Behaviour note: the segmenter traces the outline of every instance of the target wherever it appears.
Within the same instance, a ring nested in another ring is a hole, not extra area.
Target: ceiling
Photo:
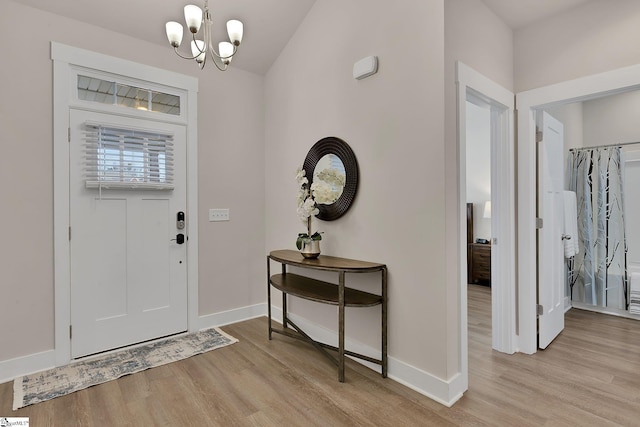
[[[592,0],[481,0],[511,28],[515,30],[525,27],[537,21],[567,10]]]
[[[313,5],[316,0],[210,0],[209,4],[214,20],[214,38],[221,41],[226,39],[225,22],[230,19],[239,19],[245,24],[245,34],[239,52],[234,58],[232,66],[260,74],[265,74],[283,49]],[[15,0],[23,4],[144,40],[170,48],[165,35],[164,23],[173,20],[184,23],[183,6],[191,2],[201,6],[204,0],[164,0],[160,2],[156,0]],[[481,0],[513,29],[519,29],[536,21],[579,5],[590,0]],[[188,49],[186,33],[181,49]]]

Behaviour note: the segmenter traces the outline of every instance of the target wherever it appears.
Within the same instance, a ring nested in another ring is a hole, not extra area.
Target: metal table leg
[[[271,287],[270,280],[271,276],[270,271],[270,259],[271,258],[267,257],[267,279],[268,313],[268,322],[269,340],[272,340],[272,321],[271,300]]]
[[[388,360],[388,356],[387,352],[388,346],[387,340],[388,336],[387,331],[387,303],[388,299],[387,292],[387,269],[386,267],[382,269],[382,288],[381,292],[382,296],[382,315],[381,313],[382,321],[382,377],[387,378]]]
[[[339,272],[339,293],[338,297],[339,307],[339,334],[338,357],[339,364],[338,371],[339,381],[344,383],[345,379],[344,364],[345,347],[344,343],[345,323],[345,275],[344,271]]]

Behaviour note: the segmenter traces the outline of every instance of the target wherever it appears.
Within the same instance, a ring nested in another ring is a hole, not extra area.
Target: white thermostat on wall
[[[354,64],[353,69],[353,77],[358,80],[363,79],[376,73],[378,66],[378,60],[377,56],[369,56],[358,61]]]

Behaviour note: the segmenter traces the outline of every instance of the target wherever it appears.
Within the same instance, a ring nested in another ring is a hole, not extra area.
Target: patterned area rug
[[[13,410],[68,394],[99,384],[154,367],[163,365],[235,343],[237,339],[216,328],[212,328],[184,336],[162,340],[146,345],[110,354],[90,360],[79,362],[17,378],[14,381],[14,395]]]

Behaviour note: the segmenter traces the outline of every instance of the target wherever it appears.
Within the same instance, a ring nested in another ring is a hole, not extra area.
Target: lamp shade
[[[223,61],[223,62],[228,63],[232,60],[232,56],[234,52],[234,48],[232,44],[228,42],[220,42],[219,45],[219,52],[220,56]]]
[[[491,201],[486,201],[484,205],[484,210],[483,217],[486,218],[491,218]]]
[[[237,46],[241,43],[243,35],[243,23],[238,20],[229,20],[227,23],[227,30],[231,43]]]
[[[206,54],[206,45],[204,41],[200,40],[196,40],[191,42],[191,46],[192,54],[197,62],[200,63],[204,62]]]
[[[188,28],[194,34],[198,32],[200,28],[202,21],[203,15],[203,11],[198,6],[192,5],[186,5],[184,9],[185,20]]]
[[[166,23],[166,33],[168,40],[172,46],[176,48],[180,46],[183,36],[183,26],[179,23],[174,21],[170,21]]]

